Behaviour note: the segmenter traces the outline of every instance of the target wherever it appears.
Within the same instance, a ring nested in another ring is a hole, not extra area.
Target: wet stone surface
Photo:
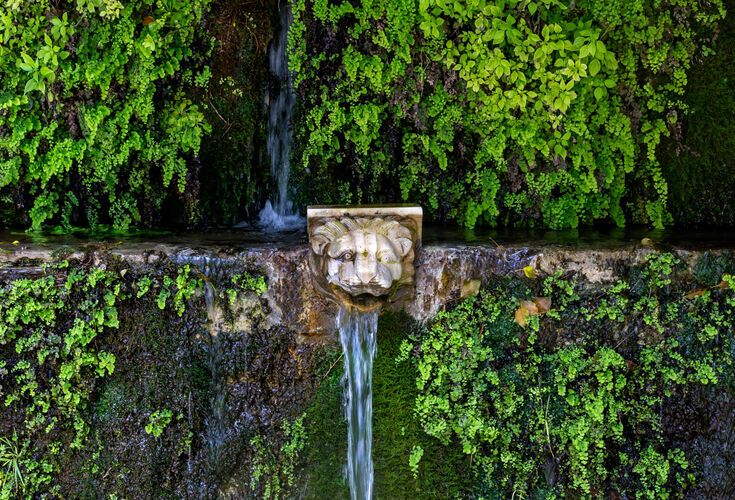
[[[335,339],[337,304],[324,297],[316,288],[309,273],[308,260],[309,249],[304,234],[297,232],[279,236],[269,233],[218,233],[192,236],[189,242],[182,236],[139,238],[91,243],[85,240],[61,238],[38,241],[30,239],[0,242],[0,277],[31,276],[40,273],[42,264],[63,257],[80,257],[87,252],[98,253],[111,252],[133,265],[149,265],[165,257],[179,264],[191,263],[207,273],[216,268],[225,273],[247,266],[263,271],[268,280],[269,326],[279,325],[297,333],[302,340],[329,336]],[[495,276],[522,275],[524,267],[530,266],[539,272],[550,274],[559,269],[578,273],[593,286],[614,281],[624,269],[641,262],[648,253],[659,249],[673,252],[685,262],[695,262],[698,256],[710,249],[734,249],[735,242],[716,234],[692,235],[690,240],[680,237],[662,238],[662,242],[600,235],[565,237],[559,234],[545,240],[525,241],[526,233],[497,240],[490,235],[450,241],[458,234],[427,230],[424,245],[416,254],[415,290],[412,296],[387,306],[386,310],[405,310],[418,322],[429,319],[446,304],[475,292],[482,283]],[[6,235],[4,240],[22,236]]]

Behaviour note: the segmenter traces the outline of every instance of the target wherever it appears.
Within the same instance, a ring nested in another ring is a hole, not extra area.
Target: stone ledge
[[[153,265],[164,256],[179,264],[190,263],[205,270],[216,263],[234,273],[249,268],[262,269],[268,280],[267,298],[271,307],[270,324],[278,324],[299,333],[302,340],[307,341],[334,335],[337,305],[324,298],[313,285],[308,266],[308,245],[304,243],[274,244],[237,248],[232,246],[211,244],[191,246],[182,243],[128,242],[117,244],[78,244],[74,245],[34,244],[3,245],[0,249],[0,279],[12,279],[37,275],[42,272],[42,264],[61,258],[80,258],[87,254],[111,253],[136,266]],[[592,286],[616,280],[628,267],[641,263],[654,248],[637,243],[616,244],[606,248],[595,246],[591,248],[549,245],[542,242],[525,246],[503,246],[492,243],[473,243],[425,245],[416,256],[415,295],[404,308],[417,321],[426,321],[448,303],[476,292],[482,282],[493,276],[523,275],[523,267],[531,266],[541,274],[551,274],[559,269],[580,274]],[[674,253],[691,267],[705,250],[670,247],[665,249]],[[732,248],[723,244],[721,250]]]

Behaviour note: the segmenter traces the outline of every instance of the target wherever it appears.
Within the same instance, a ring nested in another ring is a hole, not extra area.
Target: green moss
[[[326,374],[307,411],[304,423],[307,434],[307,447],[304,453],[305,458],[301,478],[307,499],[334,498],[348,498],[349,491],[342,474],[343,466],[347,451],[347,429],[342,410],[342,387],[341,382],[342,366],[340,357],[334,353],[334,368]],[[325,364],[329,367],[333,363]]]
[[[94,408],[95,418],[101,423],[106,423],[117,418],[123,414],[124,409],[129,403],[126,394],[126,387],[117,380],[113,379],[104,384],[100,391],[100,394]]]
[[[446,446],[423,432],[413,412],[417,391],[415,383],[417,374],[410,362],[395,362],[401,342],[413,325],[412,320],[404,315],[387,314],[381,317],[378,332],[378,349],[374,365],[373,386],[373,458],[375,469],[374,491],[376,498],[451,498],[465,495],[472,489],[469,462],[455,443]],[[346,498],[350,494],[344,480],[343,471],[347,450],[347,431],[342,409],[342,361],[335,356],[337,363],[322,384],[306,414],[305,424],[307,431],[308,441],[302,478],[307,498]],[[424,451],[417,476],[413,475],[409,462],[413,446],[420,446]]]
[[[414,411],[414,405],[418,391],[415,383],[417,376],[416,368],[406,361],[396,362],[401,343],[410,329],[416,327],[408,316],[388,314],[381,317],[378,333],[378,351],[374,367],[373,418],[373,455],[375,467],[375,498],[395,499],[400,498],[442,499],[466,496],[471,487],[470,459],[463,454],[460,446],[455,441],[445,446],[422,430]],[[412,449],[419,445],[424,452],[415,477],[409,463]]]

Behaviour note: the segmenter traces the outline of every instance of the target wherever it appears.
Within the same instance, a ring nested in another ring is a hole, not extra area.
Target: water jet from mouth
[[[337,320],[344,357],[344,405],[348,426],[348,456],[346,468],[346,475],[349,483],[352,500],[368,500],[372,498],[374,468],[372,460],[372,382],[373,362],[377,347],[376,341],[379,310],[363,311],[348,307],[342,307],[339,311]]]

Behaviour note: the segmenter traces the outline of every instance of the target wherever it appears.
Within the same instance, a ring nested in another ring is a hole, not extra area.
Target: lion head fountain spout
[[[321,206],[309,207],[307,211],[308,233],[311,246],[310,267],[317,286],[324,294],[340,303],[364,310],[372,309],[385,302],[395,302],[412,293],[414,273],[414,258],[421,239],[422,208],[417,206],[389,206],[376,205],[355,207],[343,206]]]

